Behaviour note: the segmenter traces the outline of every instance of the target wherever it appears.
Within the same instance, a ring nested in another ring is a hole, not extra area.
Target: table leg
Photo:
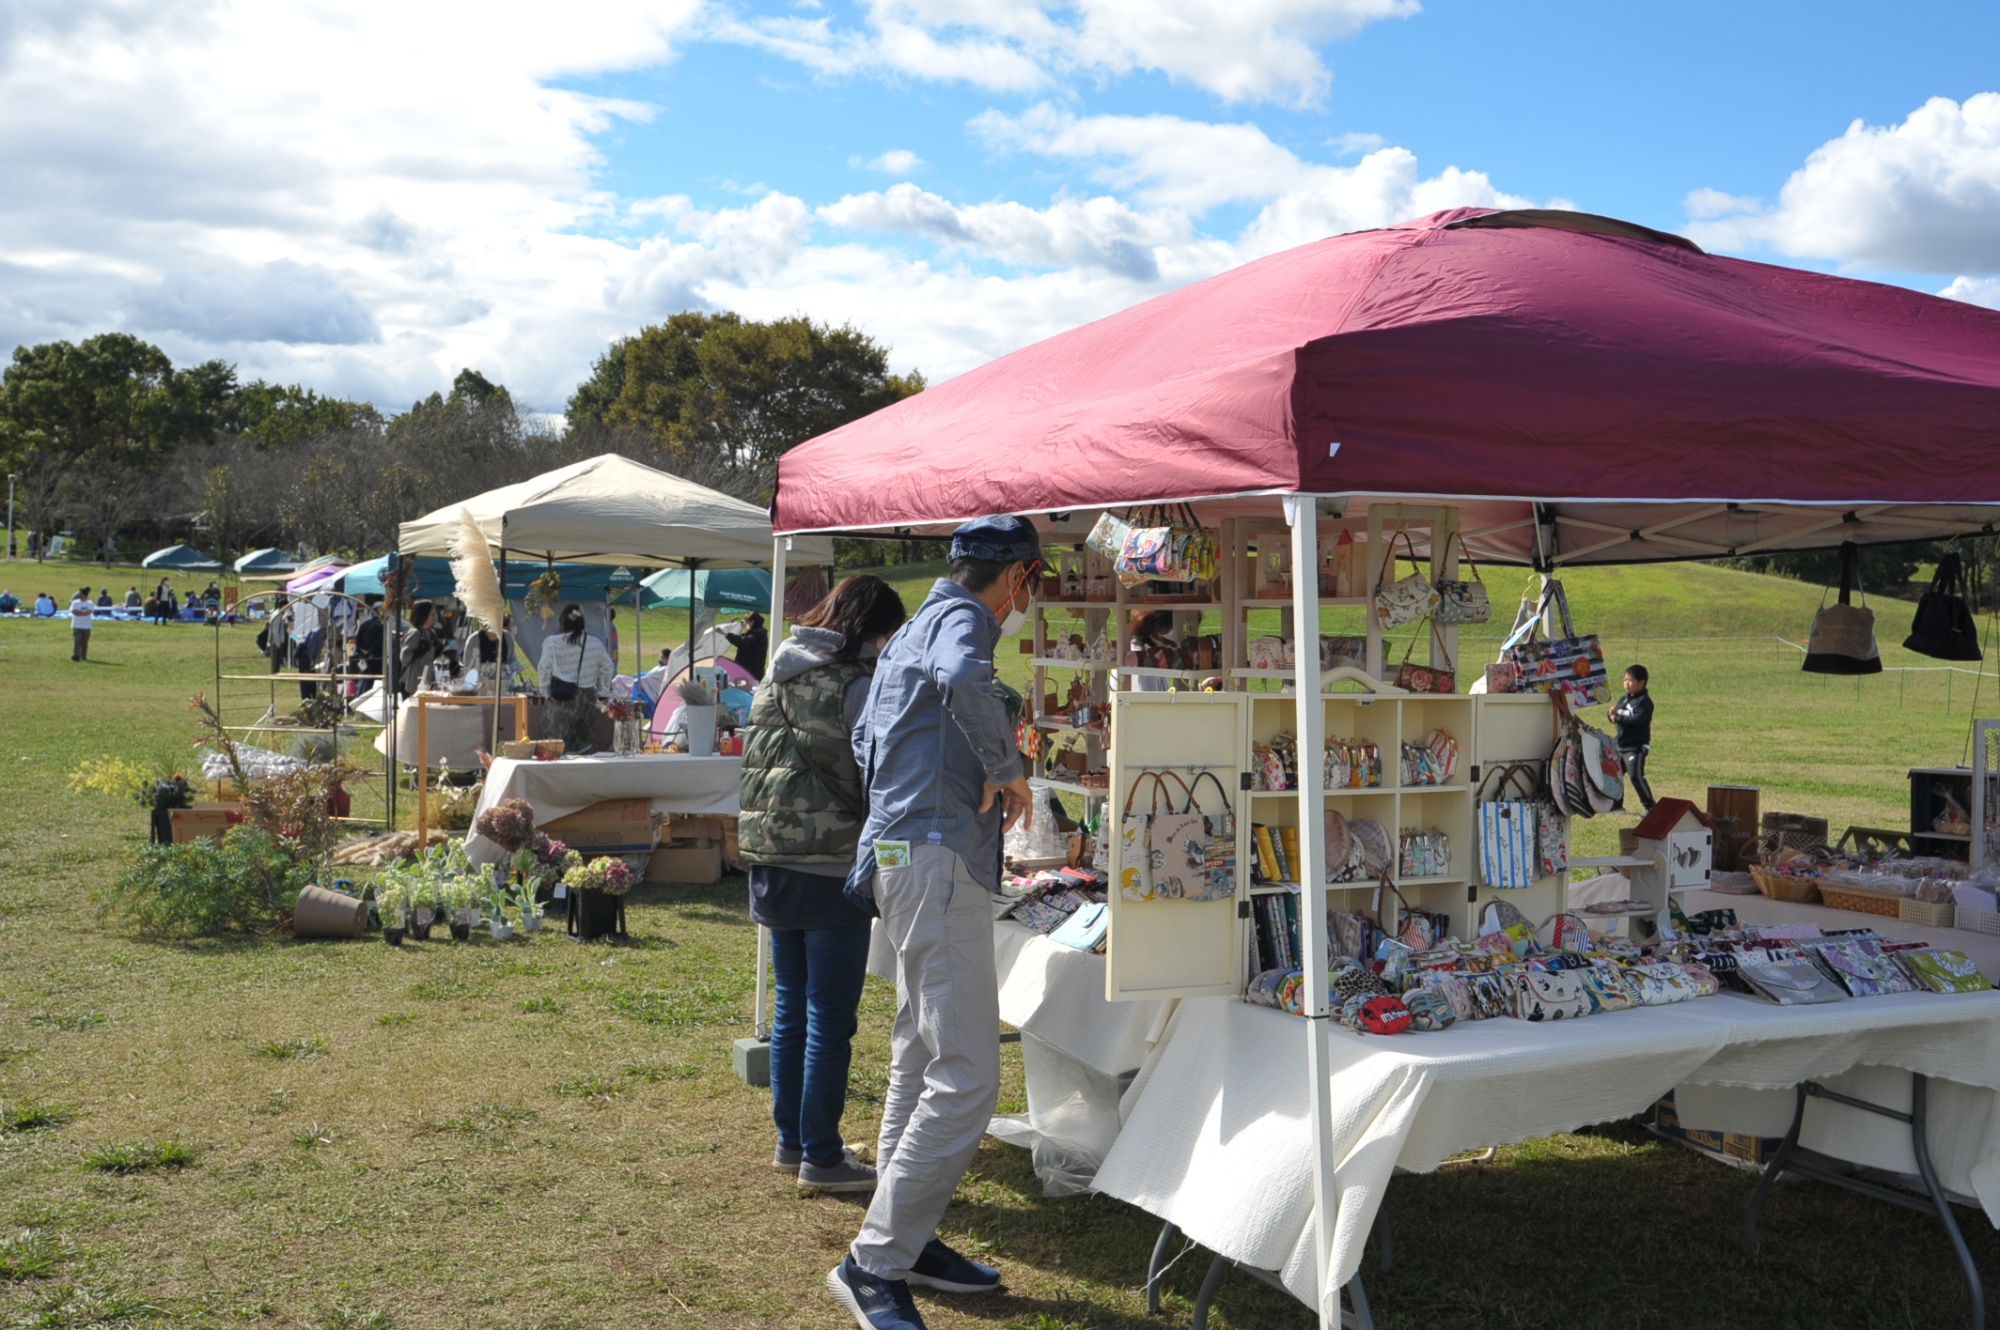
[[[417,850],[420,857],[427,848],[428,819],[427,814],[427,704],[420,694],[417,700],[418,753],[416,791],[417,813]]]
[[[1160,1309],[1160,1285],[1164,1270],[1164,1265],[1167,1249],[1180,1237],[1180,1231],[1173,1222],[1164,1223],[1154,1246],[1148,1267],[1146,1289],[1148,1315],[1157,1315]]]
[[[1928,1078],[1912,1073],[1911,1111],[1906,1113],[1825,1088],[1812,1081],[1798,1085],[1798,1101],[1791,1127],[1752,1197],[1744,1222],[1745,1251],[1755,1254],[1755,1223],[1759,1210],[1780,1175],[1788,1171],[1938,1218],[1960,1263],[1969,1292],[1971,1330],[1985,1330],[1985,1296],[1978,1270],[1951,1210],[1951,1203],[1935,1172],[1927,1144]],[[1824,1168],[1816,1162],[1794,1158],[1804,1109],[1808,1097],[1822,1098],[1910,1125],[1912,1148],[1929,1200]]]
[[[1206,1330],[1208,1312],[1223,1273],[1230,1263],[1227,1257],[1216,1255],[1200,1287],[1193,1309],[1192,1330]]]

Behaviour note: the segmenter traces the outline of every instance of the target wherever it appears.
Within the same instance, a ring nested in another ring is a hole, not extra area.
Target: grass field
[[[140,809],[68,791],[63,777],[80,759],[110,752],[187,761],[191,694],[211,686],[216,638],[205,629],[114,624],[99,630],[89,666],[71,665],[65,628],[6,620],[0,639],[0,1326],[838,1327],[819,1282],[859,1223],[858,1203],[800,1197],[770,1169],[765,1098],[731,1076],[728,1043],[749,1030],[753,946],[738,878],[702,890],[643,888],[633,896],[629,946],[581,948],[554,938],[460,946],[147,941],[97,917],[92,901],[145,833]],[[1625,1126],[1503,1148],[1495,1162],[1398,1180],[1386,1203],[1399,1240],[1396,1273],[1369,1279],[1382,1324],[1403,1327],[1925,1326],[1963,1322],[1962,1292],[1934,1223],[1824,1188],[1785,1187],[1766,1213],[1764,1258],[1746,1261],[1733,1241],[1750,1180]],[[1578,573],[1567,580],[1582,627],[1604,634],[1616,667],[1636,657],[1654,667],[1659,713],[1655,785],[1697,797],[1712,779],[1764,785],[1766,805],[1894,826],[1905,818],[1903,768],[1961,760],[1969,718],[2000,705],[1993,680],[1931,673],[1828,682],[1799,674],[1796,650],[1819,592],[1795,583],[1690,566]],[[1005,1267],[1009,1291],[993,1300],[923,1299],[933,1326],[1024,1330],[1148,1327],[1140,1284],[1156,1224],[1104,1198],[1041,1199],[1024,1152],[988,1142],[945,1222],[947,1237]],[[847,1131],[873,1139],[894,994],[871,980],[862,1012]],[[1290,1299],[1231,1275],[1212,1323],[1222,1327],[1309,1325]],[[1189,1255],[1169,1274],[1168,1324],[1185,1324],[1206,1260]],[[1989,1277],[2000,1269],[2000,1243],[1982,1219],[1961,1216]],[[224,646],[240,667],[255,668],[250,632],[231,629]],[[1496,603],[1512,604],[1519,573],[1489,576]],[[1909,606],[1886,607],[1882,637],[1899,639]],[[1014,1052],[1002,1108],[1024,1108]],[[648,614],[646,640],[668,641],[671,616]],[[916,602],[931,570],[895,570]],[[1608,841],[1619,821],[1601,818],[1579,841]]]

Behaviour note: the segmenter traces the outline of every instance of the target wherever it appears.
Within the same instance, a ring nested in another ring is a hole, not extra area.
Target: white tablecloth
[[[511,796],[526,799],[534,809],[538,825],[578,811],[600,801],[648,798],[656,812],[737,816],[741,757],[694,757],[676,754],[647,754],[627,757],[595,756],[548,761],[496,759],[489,770],[475,815]],[[475,832],[468,835],[465,851],[474,863],[495,862],[504,855],[501,847]]]
[[[409,766],[421,762],[433,772],[441,759],[457,770],[469,770],[477,767],[477,750],[493,748],[493,704],[490,699],[482,703],[457,702],[423,707],[424,750],[420,750],[418,706],[414,698],[403,702],[397,713],[396,737],[398,762]],[[528,708],[528,698],[503,700],[500,716],[500,737],[503,742],[514,738],[515,707]],[[386,732],[377,736],[374,744],[379,752],[388,753]]]
[[[1430,1034],[1371,1039],[1322,1022],[1331,1069],[1338,1206],[1332,1237],[1334,1294],[1358,1269],[1362,1246],[1395,1168],[1427,1172],[1460,1150],[1522,1141],[1639,1114],[1669,1089],[1710,1086],[1776,1091],[1778,1098],[1682,1091],[1687,1126],[1771,1133],[1771,1106],[1780,1102],[1788,1121],[1792,1087],[1805,1078],[1887,1095],[1885,1086],[1919,1072],[1951,1084],[1933,1084],[1931,1141],[1944,1185],[1974,1194],[2000,1223],[2000,994],[1915,994],[1854,1000],[1820,1007],[1784,1008],[1733,995],[1549,1025],[1493,1019]],[[1306,1027],[1298,1018],[1226,998],[1183,1000],[1125,1098],[1126,1122],[1096,1178],[1095,1188],[1177,1224],[1188,1237],[1225,1256],[1273,1271],[1308,1305],[1319,1305],[1310,1235],[1313,1145],[1305,1070]],[[1893,1135],[1847,1111],[1809,1114],[1805,1143],[1834,1156],[1897,1167]]]

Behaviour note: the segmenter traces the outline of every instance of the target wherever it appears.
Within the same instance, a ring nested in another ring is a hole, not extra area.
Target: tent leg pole
[[[504,544],[500,547],[498,575],[500,584],[503,615],[501,623],[494,626],[498,640],[494,670],[493,707],[491,729],[491,741],[488,751],[490,757],[497,757],[500,749],[500,716],[503,694],[503,684],[507,666],[506,655],[507,639],[504,608],[507,602],[505,591],[507,549]]]
[[[1284,499],[1291,528],[1294,632],[1296,644],[1295,687],[1298,750],[1309,757],[1299,763],[1298,820],[1300,837],[1301,945],[1309,975],[1321,973],[1317,960],[1328,954],[1324,820],[1322,816],[1325,775],[1322,760],[1326,727],[1318,646],[1321,622],[1318,578],[1310,574],[1318,565],[1318,510],[1316,497],[1299,493]],[[1309,985],[1304,1004],[1311,1120],[1313,1129],[1313,1247],[1316,1258],[1316,1313],[1322,1330],[1337,1330],[1341,1323],[1340,1290],[1332,1281],[1331,1244],[1338,1195],[1334,1171],[1329,1052],[1325,1039],[1330,1008],[1327,986],[1322,979]]]
[[[769,971],[769,932],[760,925],[757,931],[756,987],[754,1033],[760,1041],[768,1038],[767,978]],[[772,586],[770,638],[781,641],[784,630],[784,586],[788,537],[774,536],[772,563]],[[690,571],[690,602],[692,606],[694,575]],[[692,663],[692,623],[691,619],[690,650],[690,667]]]

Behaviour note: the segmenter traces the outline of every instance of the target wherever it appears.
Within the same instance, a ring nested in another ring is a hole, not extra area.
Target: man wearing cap
[[[896,953],[898,1001],[877,1157],[878,1183],[863,1225],[847,1256],[827,1277],[828,1289],[864,1330],[924,1330],[909,1286],[964,1293],[995,1290],[1001,1274],[954,1252],[936,1236],[936,1227],[977,1149],[997,1100],[1000,1069],[991,897],[999,888],[1003,832],[1033,812],[1014,731],[995,685],[995,647],[1018,631],[1041,563],[1038,534],[1024,518],[1008,516],[970,521],[953,534],[949,578],[937,581],[918,613],[883,647],[853,747],[868,790],[868,811],[848,889],[850,897],[873,901]]]

